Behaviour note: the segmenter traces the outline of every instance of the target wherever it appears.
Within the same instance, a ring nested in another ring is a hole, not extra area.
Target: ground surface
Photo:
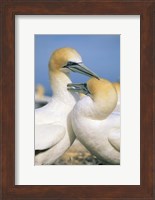
[[[107,163],[99,160],[88,151],[78,140],[75,140],[75,141],[68,151],[55,162],[54,165],[107,165]]]

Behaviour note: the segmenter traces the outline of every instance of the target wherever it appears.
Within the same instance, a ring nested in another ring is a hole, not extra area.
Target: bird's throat
[[[71,83],[70,77],[69,76],[69,72],[68,74],[63,72],[57,71],[59,72],[55,72],[51,71],[50,74],[50,80],[53,93],[53,97],[54,96],[60,99],[65,102],[72,101],[72,98],[74,101],[74,97],[67,89],[67,84]]]

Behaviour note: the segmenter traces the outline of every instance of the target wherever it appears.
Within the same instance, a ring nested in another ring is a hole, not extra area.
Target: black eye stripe
[[[64,68],[67,67],[78,64],[74,62],[69,62],[71,61],[67,62],[67,63],[64,67]]]
[[[90,94],[89,90],[86,83],[84,83],[84,86],[88,92],[87,94]]]
[[[80,62],[78,63],[70,61],[68,62],[67,63],[64,67],[64,68],[67,67],[80,64],[83,62]]]
[[[76,65],[77,63],[69,61],[67,64],[67,66]]]
[[[88,84],[84,83],[84,86],[87,90],[87,85]]]

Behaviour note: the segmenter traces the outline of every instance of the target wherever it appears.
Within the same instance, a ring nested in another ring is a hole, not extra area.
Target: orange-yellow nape
[[[74,62],[82,62],[82,59],[78,52],[74,49],[73,48],[65,47],[66,48],[61,48],[54,51],[51,56],[49,62],[49,70],[56,71],[58,71],[67,64],[67,62],[71,61]]]

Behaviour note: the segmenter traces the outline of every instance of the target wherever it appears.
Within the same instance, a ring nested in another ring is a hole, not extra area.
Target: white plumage
[[[87,96],[84,97],[76,103],[72,112],[72,123],[73,129],[77,137],[90,152],[95,155],[100,159],[108,162],[112,164],[120,164],[120,112],[112,112],[116,107],[118,98],[116,90],[112,83],[104,79],[99,80],[92,78],[85,84],[69,84],[68,87],[69,90],[84,92]]]
[[[67,84],[72,83],[69,76],[69,72],[72,71],[82,73],[91,76],[97,76],[83,65],[81,57],[74,49],[70,48],[62,48],[55,51],[52,55],[49,62],[49,72],[51,84],[53,91],[53,95],[50,102],[45,106],[41,108],[35,110],[35,150],[40,150],[49,149],[35,156],[35,165],[48,164],[52,164],[57,159],[70,147],[73,142],[75,138],[71,123],[71,111],[76,102],[78,98],[77,94],[67,91]]]

